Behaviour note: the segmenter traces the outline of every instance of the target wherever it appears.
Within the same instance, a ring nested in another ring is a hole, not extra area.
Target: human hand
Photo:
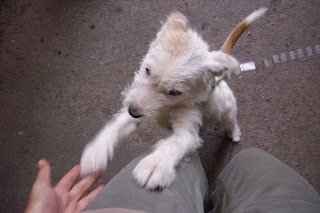
[[[86,177],[76,184],[74,185],[75,182],[79,176],[80,170],[80,166],[78,165],[74,166],[57,184],[54,188],[51,185],[51,168],[49,164],[46,160],[43,159],[38,162],[38,172],[37,177],[33,185],[27,206],[25,212],[26,213],[45,212],[49,213],[54,212],[72,213],[79,212],[87,206],[97,195],[103,188],[103,185],[98,187],[88,195],[84,198],[80,199],[85,192],[99,179],[100,175],[91,175]]]

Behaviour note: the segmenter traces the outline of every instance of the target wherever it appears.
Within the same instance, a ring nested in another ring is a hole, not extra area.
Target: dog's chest
[[[162,127],[166,128],[170,128],[171,127],[170,116],[167,114],[162,113],[156,117],[155,117],[154,121],[155,119],[156,123]]]

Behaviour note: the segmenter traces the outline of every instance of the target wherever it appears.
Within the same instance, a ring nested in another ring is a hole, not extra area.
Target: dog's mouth
[[[131,105],[130,104],[128,111],[130,115],[134,118],[139,118],[143,116],[144,116],[144,114],[136,108]]]

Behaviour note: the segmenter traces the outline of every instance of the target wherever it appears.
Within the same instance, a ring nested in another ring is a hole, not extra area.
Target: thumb
[[[40,182],[49,184],[50,186],[51,178],[51,168],[49,164],[45,159],[41,159],[38,163],[38,170],[39,168],[37,175],[36,182]]]

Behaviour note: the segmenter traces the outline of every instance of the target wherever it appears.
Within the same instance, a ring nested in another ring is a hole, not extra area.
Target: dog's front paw
[[[80,165],[81,171],[81,176],[85,176],[89,174],[92,174],[99,173],[105,170],[107,166],[108,156],[107,148],[105,144],[99,143],[94,143],[90,142],[85,148],[82,154],[81,159]]]
[[[175,170],[173,162],[163,156],[162,157],[158,155],[154,154],[150,154],[150,155],[141,160],[134,170],[133,172],[133,176],[136,181],[138,186],[141,187],[145,186],[150,190],[154,190],[158,188],[161,189],[166,187],[170,185],[174,179],[175,177]]]

